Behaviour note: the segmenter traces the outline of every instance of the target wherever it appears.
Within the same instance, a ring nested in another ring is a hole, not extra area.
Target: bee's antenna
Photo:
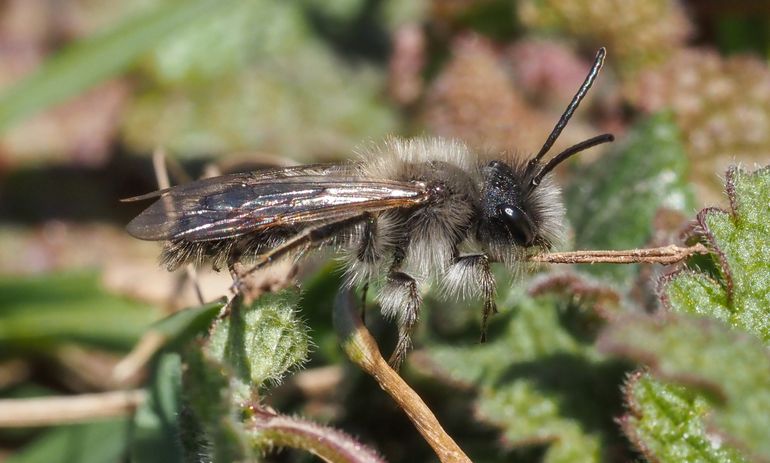
[[[591,87],[603,65],[607,50],[603,47],[599,49],[592,67],[585,80],[560,118],[537,155],[528,162],[528,170],[533,169],[550,149],[561,133],[571,118],[574,112]],[[539,173],[536,177],[543,178]]]
[[[600,144],[614,141],[614,136],[608,133],[597,136],[574,145],[566,149],[552,158],[538,173],[530,182],[531,186],[535,187],[539,184],[543,177],[559,164],[573,155]]]

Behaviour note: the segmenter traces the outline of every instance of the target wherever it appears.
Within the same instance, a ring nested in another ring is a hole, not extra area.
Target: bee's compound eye
[[[506,227],[516,242],[523,246],[531,246],[534,240],[534,236],[533,223],[526,213],[522,209],[517,206],[511,205],[502,205],[499,209],[499,214]]]

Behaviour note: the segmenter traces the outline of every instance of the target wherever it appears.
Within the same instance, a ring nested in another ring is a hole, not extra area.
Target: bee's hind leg
[[[383,314],[388,317],[396,318],[399,330],[397,343],[389,362],[395,370],[399,367],[412,345],[411,336],[419,317],[419,310],[423,299],[419,293],[417,281],[405,273],[398,271],[391,271],[388,276],[386,284],[380,292],[378,298]]]
[[[363,285],[361,290],[362,294],[361,302],[360,315],[361,320],[365,325],[366,305],[369,287],[369,283],[367,280]]]

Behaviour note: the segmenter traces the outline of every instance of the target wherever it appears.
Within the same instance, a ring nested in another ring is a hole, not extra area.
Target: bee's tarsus
[[[368,291],[369,287],[369,283],[368,281],[363,284],[361,292],[362,292],[361,300],[360,317],[363,324],[365,324],[366,306]]]

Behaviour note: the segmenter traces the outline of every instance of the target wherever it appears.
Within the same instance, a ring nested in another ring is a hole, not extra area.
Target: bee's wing
[[[160,199],[129,223],[127,230],[135,237],[148,240],[174,240],[201,241],[227,238],[281,227],[304,226],[316,222],[334,222],[365,213],[419,205],[428,199],[428,192],[424,183],[366,179],[355,175],[344,166],[325,166],[322,171],[274,169],[269,173],[262,172],[228,175],[177,186],[155,194]]]
[[[213,194],[244,183],[283,178],[294,176],[313,175],[339,175],[350,172],[350,166],[342,164],[313,164],[310,165],[270,168],[249,172],[229,174],[203,179],[133,197],[122,199],[121,202],[133,202],[165,196],[173,191],[175,196],[203,196],[209,194]]]

